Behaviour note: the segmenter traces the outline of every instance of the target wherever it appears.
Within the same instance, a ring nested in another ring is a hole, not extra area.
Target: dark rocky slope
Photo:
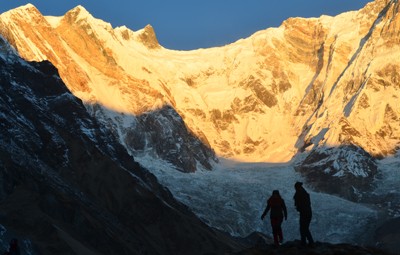
[[[0,36],[0,224],[17,235],[31,240],[36,254],[204,254],[210,252],[221,253],[232,249],[233,244],[229,238],[222,237],[209,228],[190,212],[187,207],[177,202],[165,188],[158,184],[157,180],[130,157],[109,131],[103,128],[87,112],[82,102],[71,94],[59,77],[56,70],[50,62],[32,63],[26,62],[17,56],[12,48]]]

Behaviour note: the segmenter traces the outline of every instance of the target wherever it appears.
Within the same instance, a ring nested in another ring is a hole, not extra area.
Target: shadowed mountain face
[[[133,159],[119,143],[112,133],[103,127],[92,117],[88,114],[81,100],[72,95],[59,77],[57,71],[50,62],[35,62],[29,63],[18,57],[5,40],[0,37],[0,201],[1,223],[7,230],[32,241],[38,254],[200,254],[213,251],[220,252],[229,249],[229,245],[210,229],[198,219],[183,205],[177,202],[166,189],[159,185],[155,178],[138,164]]]
[[[302,173],[306,178],[308,183],[312,185],[316,190],[331,194],[334,194],[349,200],[360,202],[365,194],[367,194],[373,190],[373,181],[377,175],[377,164],[375,159],[369,154],[360,148],[353,145],[343,145],[336,148],[319,148],[311,152],[305,159],[296,166],[296,170]]]

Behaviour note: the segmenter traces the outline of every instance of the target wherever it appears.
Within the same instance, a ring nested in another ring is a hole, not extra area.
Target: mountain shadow
[[[211,229],[201,221],[184,205],[176,201],[168,190],[160,185],[154,176],[136,162],[110,132],[89,115],[82,102],[71,94],[59,77],[57,71],[50,62],[27,62],[18,57],[13,49],[0,36],[0,223],[4,231],[14,233],[33,245],[22,250],[34,254],[191,254],[222,253],[234,249],[238,244],[230,238]]]
[[[136,156],[148,155],[152,157],[159,158],[172,164],[178,171],[185,172],[194,172],[200,168],[208,170],[212,170],[212,164],[218,162],[217,158],[214,151],[205,138],[201,139],[196,136],[186,125],[179,113],[172,107],[167,105],[155,110],[146,112],[136,116],[131,114],[117,112],[107,108],[99,104],[86,104],[85,106],[93,117],[94,117],[110,130],[117,140],[121,142],[131,155]]]

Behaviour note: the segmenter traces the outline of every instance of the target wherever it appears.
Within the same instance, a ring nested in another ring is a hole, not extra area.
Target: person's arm
[[[284,214],[285,220],[287,220],[287,210],[284,200],[282,200],[282,207]]]
[[[301,212],[303,210],[304,206],[304,195],[302,193],[298,192],[297,191],[294,197],[296,210],[299,212]]]
[[[267,205],[261,217],[261,220],[265,220],[264,219],[266,215],[270,209],[270,205],[268,200]]]

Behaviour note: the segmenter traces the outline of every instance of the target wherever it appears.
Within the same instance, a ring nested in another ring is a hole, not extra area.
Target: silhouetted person
[[[309,230],[310,223],[312,218],[312,211],[311,206],[310,197],[306,190],[302,187],[302,183],[300,182],[296,182],[295,184],[295,188],[296,192],[294,196],[295,206],[300,215],[300,226],[301,244],[302,246],[306,246],[308,239],[308,244],[313,247],[314,241],[311,234]]]
[[[284,201],[281,197],[278,190],[274,190],[271,197],[267,200],[267,205],[261,217],[261,220],[265,220],[264,219],[269,210],[271,210],[270,213],[270,217],[273,234],[274,240],[275,245],[278,246],[283,240],[283,235],[281,227],[282,222],[284,217],[286,221],[287,219],[287,211],[286,206]]]
[[[20,255],[20,250],[18,244],[18,240],[15,238],[14,238],[10,241],[9,246],[9,250],[4,254],[9,255]]]

